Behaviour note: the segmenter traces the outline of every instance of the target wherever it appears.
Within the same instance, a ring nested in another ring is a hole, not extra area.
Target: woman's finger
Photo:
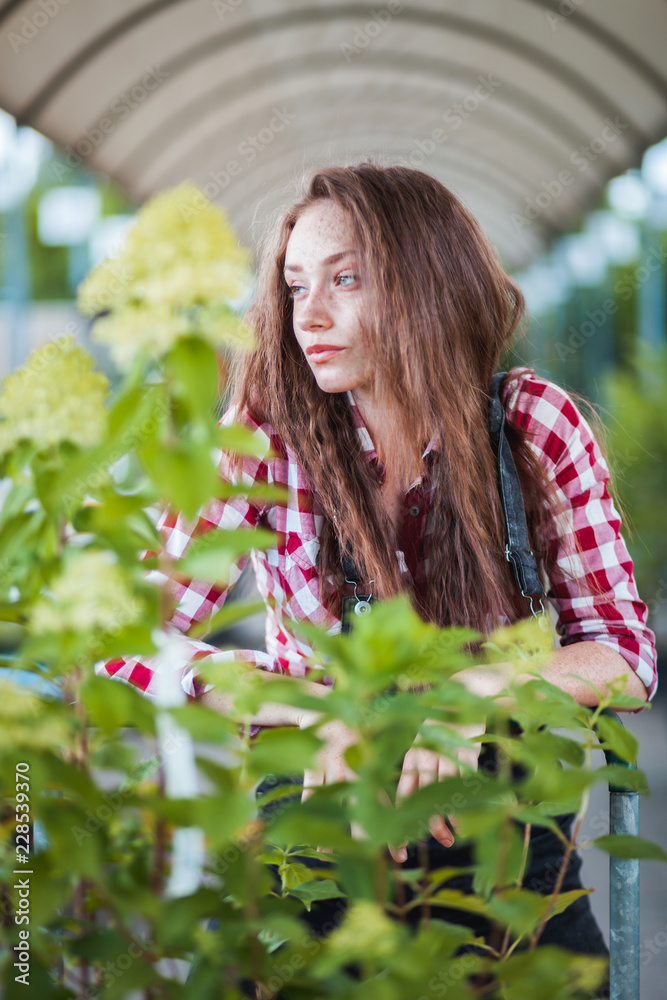
[[[321,786],[325,783],[324,778],[324,772],[320,770],[310,770],[306,769],[304,772],[303,790],[301,800],[302,803],[312,796],[315,787]]]
[[[429,830],[434,838],[445,847],[449,847],[453,845],[455,839],[453,834],[449,828],[443,816],[439,815],[434,815],[429,822]]]
[[[420,750],[419,755],[418,773],[419,789],[424,788],[438,781],[438,753],[428,750]]]
[[[395,797],[397,805],[419,788],[419,771],[418,766],[419,762],[418,751],[411,748],[405,755]]]
[[[388,849],[393,860],[399,863],[401,863],[407,860],[407,844],[405,843],[397,848],[388,843]]]

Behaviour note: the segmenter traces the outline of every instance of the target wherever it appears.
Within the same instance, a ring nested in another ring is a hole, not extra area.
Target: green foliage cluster
[[[573,902],[578,893],[538,895],[524,885],[529,827],[544,826],[564,838],[553,817],[571,810],[578,814],[565,857],[574,849],[589,790],[598,781],[644,790],[642,773],[619,766],[592,767],[591,749],[600,737],[624,761],[636,760],[636,742],[618,724],[582,707],[538,676],[547,651],[544,634],[529,623],[502,631],[474,654],[476,635],[460,629],[440,630],[421,621],[404,598],[381,605],[348,636],[330,636],[302,626],[335,684],[325,699],[314,699],[299,679],[272,683],[271,699],[324,712],[323,719],[341,719],[358,737],[345,756],[357,779],[321,787],[303,804],[293,785],[275,787],[258,809],[253,790],[266,773],[296,774],[314,765],[320,727],[271,729],[250,740],[247,723],[267,695],[260,672],[240,665],[203,665],[204,675],[233,697],[234,708],[226,718],[196,702],[165,708],[128,685],[96,675],[94,663],[120,656],[157,656],[172,609],[166,589],[146,578],[146,569],[225,580],[233,559],[251,545],[269,544],[271,537],[221,533],[214,545],[173,560],[160,553],[154,511],[166,502],[193,518],[205,501],[238,491],[216,476],[216,448],[253,452],[257,442],[242,429],[216,426],[217,360],[212,345],[195,330],[173,339],[159,358],[137,350],[131,369],[112,394],[104,388],[105,417],[92,438],[77,434],[66,395],[78,392],[82,413],[99,404],[99,382],[76,378],[87,364],[69,341],[30,358],[8,389],[12,400],[20,387],[29,409],[57,364],[64,390],[49,417],[64,433],[42,437],[37,420],[18,433],[16,410],[5,410],[0,471],[4,498],[0,511],[0,618],[22,630],[16,657],[1,662],[34,677],[33,692],[0,674],[2,813],[0,851],[0,977],[7,1000],[26,994],[15,961],[29,947],[29,986],[41,1000],[120,1000],[140,989],[150,998],[239,999],[244,978],[262,998],[372,997],[384,1000],[446,996],[566,1000],[591,994],[604,974],[602,962],[537,945],[546,922]],[[400,761],[416,739],[450,757],[468,744],[454,727],[483,721],[499,760],[498,774],[466,771],[394,802]],[[450,886],[456,870],[402,869],[388,864],[386,844],[421,841],[436,811],[455,817],[459,842],[474,841],[474,894],[465,896]],[[455,675],[479,661],[516,663],[517,670],[535,672],[535,679],[488,700],[469,693]],[[171,880],[183,835],[204,836],[203,876],[176,891]],[[193,748],[203,788],[190,796],[169,794],[162,777],[167,764]],[[346,915],[325,940],[310,935],[302,918],[317,900],[346,900]],[[486,916],[496,928],[489,944],[437,914],[440,907]],[[659,847],[638,839],[598,838],[598,847],[632,856],[666,857]],[[190,982],[181,983],[170,959],[193,962]],[[207,626],[217,628],[240,614],[231,606]],[[640,704],[615,692],[614,704]],[[417,925],[405,918],[420,906]],[[29,904],[20,885],[29,881]]]
[[[639,356],[633,369],[618,371],[608,376],[605,385],[605,393],[613,419],[608,421],[611,464],[618,493],[632,530],[628,541],[637,576],[641,583],[641,592],[655,596],[655,600],[664,606],[667,596],[667,541],[664,530],[664,499],[667,492],[667,398],[664,390],[667,379],[667,350],[645,350]]]

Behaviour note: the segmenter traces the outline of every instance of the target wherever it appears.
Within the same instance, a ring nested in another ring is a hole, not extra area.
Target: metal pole
[[[610,881],[610,1000],[639,1000],[640,975],[639,970],[640,917],[639,902],[639,859],[623,859],[610,855],[609,865]],[[639,835],[639,798],[637,792],[629,792],[610,784],[610,834]],[[617,765],[636,770],[636,765],[618,756],[613,750],[603,747],[607,765]],[[622,727],[622,721],[612,709],[605,708],[601,714],[613,719]]]
[[[612,855],[609,860],[610,882],[610,1000],[639,1000],[639,955],[640,933],[639,898],[640,885],[639,878],[639,859],[620,859]],[[638,794],[633,792],[610,791],[610,834],[639,835],[639,809]]]

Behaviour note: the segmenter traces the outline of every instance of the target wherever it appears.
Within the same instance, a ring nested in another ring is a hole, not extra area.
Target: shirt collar
[[[351,390],[346,393],[351,410],[354,424],[356,428],[362,448],[369,462],[375,462],[381,475],[381,479],[384,480],[384,472],[370,434],[364,422]],[[437,434],[431,438],[422,456],[423,461],[429,456],[435,457],[439,449],[439,443]],[[422,481],[421,475],[411,486],[411,488]]]

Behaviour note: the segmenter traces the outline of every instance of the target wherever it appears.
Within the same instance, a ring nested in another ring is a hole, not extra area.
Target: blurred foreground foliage
[[[647,596],[648,607],[655,612],[657,605],[667,606],[667,538],[664,528],[664,510],[667,485],[667,349],[651,350],[647,348],[637,357],[634,368],[620,370],[608,376],[605,385],[605,394],[615,419],[608,421],[610,452],[616,488],[631,529],[628,541],[641,593]]]
[[[537,945],[547,919],[569,906],[581,893],[538,895],[522,884],[529,857],[518,823],[546,827],[563,836],[553,817],[572,810],[582,818],[591,785],[600,781],[645,790],[643,774],[620,767],[592,767],[591,754],[600,710],[585,709],[539,677],[551,641],[530,621],[501,631],[476,654],[469,651],[477,636],[460,629],[440,630],[421,621],[403,597],[379,606],[348,638],[303,628],[334,685],[325,700],[312,698],[302,681],[284,678],[270,696],[342,720],[357,736],[345,756],[357,779],[321,787],[303,804],[290,785],[273,788],[271,817],[259,814],[253,790],[266,773],[292,774],[314,765],[319,728],[266,730],[251,742],[245,724],[267,696],[262,676],[243,665],[202,664],[202,673],[234,698],[234,710],[225,718],[200,704],[164,704],[94,672],[97,661],[135,655],[159,657],[170,640],[171,600],[150,567],[168,575],[207,567],[205,551],[169,561],[161,553],[154,515],[166,502],[191,517],[211,498],[231,491],[217,476],[215,455],[220,447],[254,453],[258,442],[241,428],[219,427],[216,417],[218,363],[213,345],[194,319],[182,334],[170,324],[163,339],[123,341],[127,373],[112,395],[80,349],[68,341],[41,349],[1,388],[0,618],[20,631],[17,655],[2,662],[33,681],[33,690],[0,672],[2,795],[0,975],[6,1000],[25,995],[20,956],[29,948],[29,985],[40,1000],[81,997],[117,1000],[143,990],[145,998],[239,998],[242,980],[253,981],[259,998],[438,996],[516,999],[532,996],[562,1000],[589,995],[604,975],[604,962]],[[416,739],[448,756],[468,744],[454,727],[483,722],[500,761],[496,772],[468,771],[417,791],[397,807],[394,794],[403,756]],[[465,896],[448,886],[458,871],[403,870],[388,864],[386,844],[422,841],[435,811],[456,817],[458,843],[473,841],[475,894]],[[473,696],[455,677],[472,663],[510,662],[536,678],[492,700]],[[345,917],[325,940],[311,935],[302,919],[317,899],[345,899]],[[438,906],[486,916],[496,928],[490,946],[437,915]],[[242,532],[220,537],[215,547],[219,578],[259,538]],[[163,777],[195,755],[201,788],[175,795]],[[600,733],[623,761],[636,760],[637,744],[618,724],[606,719]],[[638,838],[620,846],[628,856],[666,857],[660,848]],[[190,982],[182,984],[170,959],[194,962]],[[200,869],[194,852],[183,872],[183,843],[205,846]],[[424,908],[416,926],[404,919],[417,905]],[[234,606],[224,610],[217,626],[240,615]],[[87,426],[77,421],[70,402],[74,395]],[[57,369],[61,393],[53,395],[51,374]],[[618,692],[614,704],[639,705]],[[197,316],[185,296],[182,315]],[[310,868],[304,861],[316,858],[328,864]],[[27,907],[20,886],[31,886]],[[413,902],[400,902],[409,885]]]

